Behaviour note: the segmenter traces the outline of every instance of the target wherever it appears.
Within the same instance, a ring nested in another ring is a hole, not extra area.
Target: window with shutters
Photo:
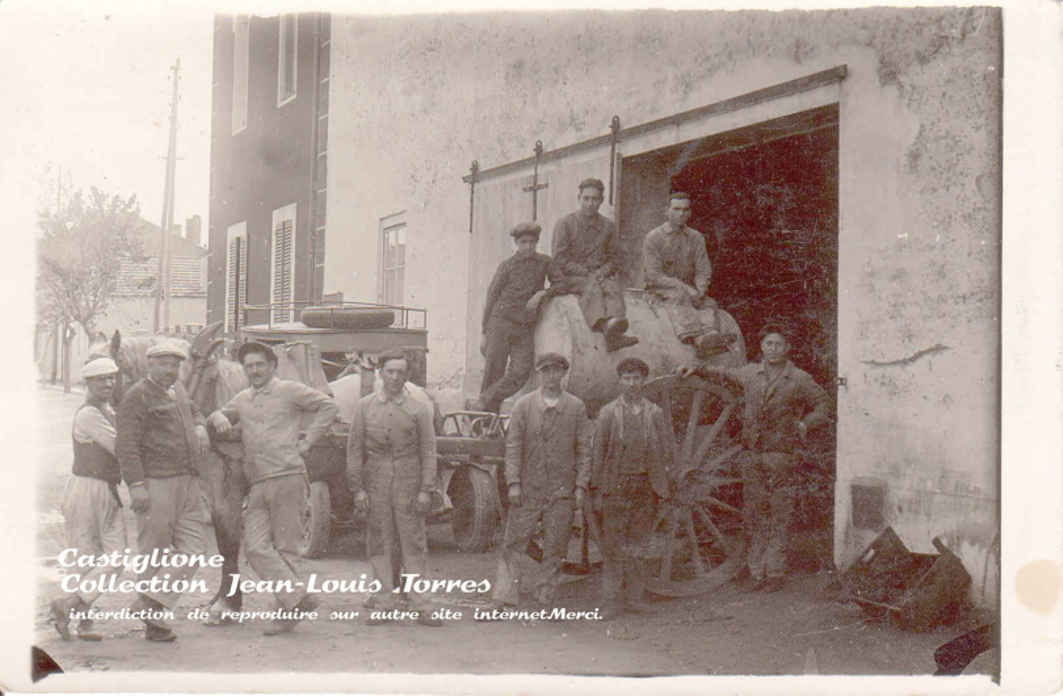
[[[246,128],[248,124],[248,97],[250,53],[250,18],[246,15],[239,15],[234,18],[233,26],[234,38],[233,46],[232,105],[232,134],[236,134]]]
[[[272,321],[277,322],[285,322],[294,320],[292,303],[294,302],[294,258],[296,215],[296,204],[294,203],[273,211],[271,246],[271,285]]]
[[[403,212],[381,218],[381,264],[379,301],[385,304],[404,305],[404,276],[406,241],[406,225]]]
[[[226,332],[235,332],[243,324],[243,313],[240,307],[246,303],[247,275],[247,245],[246,222],[239,222],[229,227],[227,231],[226,275],[225,296],[225,311],[224,324]]]
[[[277,99],[277,107],[281,106],[296,98],[297,53],[297,14],[285,14],[280,16],[278,46]]]

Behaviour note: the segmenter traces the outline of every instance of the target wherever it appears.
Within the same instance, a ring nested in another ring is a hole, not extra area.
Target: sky
[[[208,208],[211,89],[212,14],[204,9],[138,10],[132,5],[87,4],[61,10],[62,2],[42,6],[1,9],[5,39],[0,55],[4,57],[5,93],[19,97],[8,103],[13,124],[15,152],[1,166],[18,181],[16,203],[32,226],[33,206],[54,189],[61,168],[64,189],[98,187],[110,193],[138,196],[142,216],[157,225],[161,220],[172,84],[170,68],[178,58],[181,63],[174,223],[182,225],[186,217],[199,213],[206,224]]]

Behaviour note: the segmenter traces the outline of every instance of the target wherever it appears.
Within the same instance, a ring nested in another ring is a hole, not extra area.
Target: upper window
[[[249,83],[250,19],[248,15],[239,15],[234,18],[233,26],[234,38],[233,48],[232,105],[232,131],[234,135],[248,127],[248,87]]]
[[[276,322],[293,321],[294,283],[294,268],[295,232],[297,204],[293,203],[273,211],[271,244],[272,252],[271,275],[271,286],[272,320]]]
[[[297,56],[297,14],[284,14],[280,16],[279,33],[277,86],[277,105],[280,106],[294,99],[296,94]]]
[[[405,300],[404,289],[404,279],[406,236],[406,224],[402,215],[398,214],[381,219],[381,282],[380,301],[385,304],[396,305],[403,305]]]

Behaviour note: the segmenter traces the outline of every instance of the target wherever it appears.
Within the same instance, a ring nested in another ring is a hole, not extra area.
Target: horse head
[[[224,322],[219,321],[206,326],[191,342],[188,364],[188,370],[183,382],[190,397],[205,416],[227,403],[230,398],[247,385],[246,377],[238,363],[226,357],[223,348],[227,341],[221,334]]]

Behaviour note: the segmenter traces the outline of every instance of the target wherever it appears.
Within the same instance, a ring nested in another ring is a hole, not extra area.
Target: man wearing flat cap
[[[515,393],[523,386],[531,372],[534,351],[533,336],[538,306],[542,296],[551,257],[535,252],[542,228],[534,222],[524,222],[515,226],[510,233],[517,248],[514,254],[499,265],[488,289],[484,308],[480,349],[485,358],[484,376],[477,409],[498,412],[503,400]]]
[[[596,424],[592,462],[591,489],[594,513],[602,518],[601,527],[603,619],[613,618],[623,610],[638,613],[648,612],[648,605],[643,602],[645,579],[639,552],[652,530],[658,499],[668,497],[667,471],[670,466],[674,439],[669,422],[661,408],[640,394],[650,370],[645,361],[635,357],[623,359],[617,366],[621,394],[601,409]]]
[[[132,507],[137,517],[137,544],[139,553],[150,555],[154,549],[168,549],[177,554],[203,554],[206,548],[205,537],[209,514],[204,489],[199,479],[199,471],[209,445],[203,417],[178,380],[181,364],[188,357],[184,342],[166,339],[147,349],[148,375],[130,387],[119,406],[116,451],[123,479],[129,487]],[[140,593],[130,611],[175,609],[181,593],[161,591]],[[170,588],[177,580],[193,578],[196,567],[154,567],[149,564],[138,576],[138,581],[150,581],[153,577],[167,575]],[[177,637],[164,620],[144,618],[146,640],[166,642]]]
[[[541,566],[532,588],[535,601],[541,604],[553,603],[559,583],[561,564],[567,550],[574,509],[582,507],[590,476],[590,440],[592,428],[584,403],[577,397],[563,390],[561,384],[569,366],[567,359],[556,353],[546,353],[537,357],[535,365],[541,383],[538,389],[520,398],[513,407],[506,439],[504,472],[509,506],[503,542],[499,555],[493,598],[498,605],[517,606],[520,590],[518,562],[541,519],[545,533]]]
[[[71,477],[66,488],[62,506],[68,547],[77,549],[77,555],[101,555],[125,551],[127,537],[121,502],[116,488],[122,477],[118,462],[115,457],[116,415],[110,404],[119,367],[111,358],[102,357],[88,361],[81,370],[87,391],[86,400],[75,413],[72,436],[74,458]],[[86,612],[101,593],[81,590],[51,602],[50,609],[53,625],[64,639],[70,639],[69,623],[71,611]],[[94,631],[91,619],[83,619],[78,622],[77,637],[83,640],[99,640],[103,637]],[[105,565],[88,568],[82,575],[82,580],[96,579],[102,574],[117,570]]]
[[[592,331],[601,332],[605,338],[607,351],[613,352],[639,343],[636,337],[625,335],[628,328],[623,292],[618,275],[622,264],[620,242],[614,222],[598,213],[604,198],[604,185],[599,179],[589,178],[579,183],[579,210],[561,218],[555,225],[552,242],[552,261],[548,274],[551,284],[551,294],[577,294],[584,319]]]
[[[313,596],[306,593],[300,566],[299,547],[302,537],[302,515],[308,482],[304,459],[312,448],[327,432],[338,414],[337,406],[329,396],[301,383],[276,377],[277,356],[268,345],[252,341],[239,346],[238,357],[250,385],[234,396],[225,406],[211,414],[209,422],[219,434],[225,434],[235,423],[241,426],[245,473],[250,484],[244,520],[244,550],[249,564],[261,580],[273,581],[275,599],[280,609],[311,611],[316,605]],[[290,632],[300,619],[294,616],[276,618],[265,631],[266,636]]]
[[[745,530],[749,543],[747,562],[753,590],[771,592],[780,590],[785,584],[788,532],[798,491],[798,468],[808,432],[828,422],[829,397],[810,375],[794,365],[788,358],[794,333],[789,323],[781,320],[768,320],[759,332],[761,360],[735,369],[722,370],[740,380],[744,388],[744,402],[742,438],[746,451],[742,469]],[[700,373],[704,366],[693,370]]]

